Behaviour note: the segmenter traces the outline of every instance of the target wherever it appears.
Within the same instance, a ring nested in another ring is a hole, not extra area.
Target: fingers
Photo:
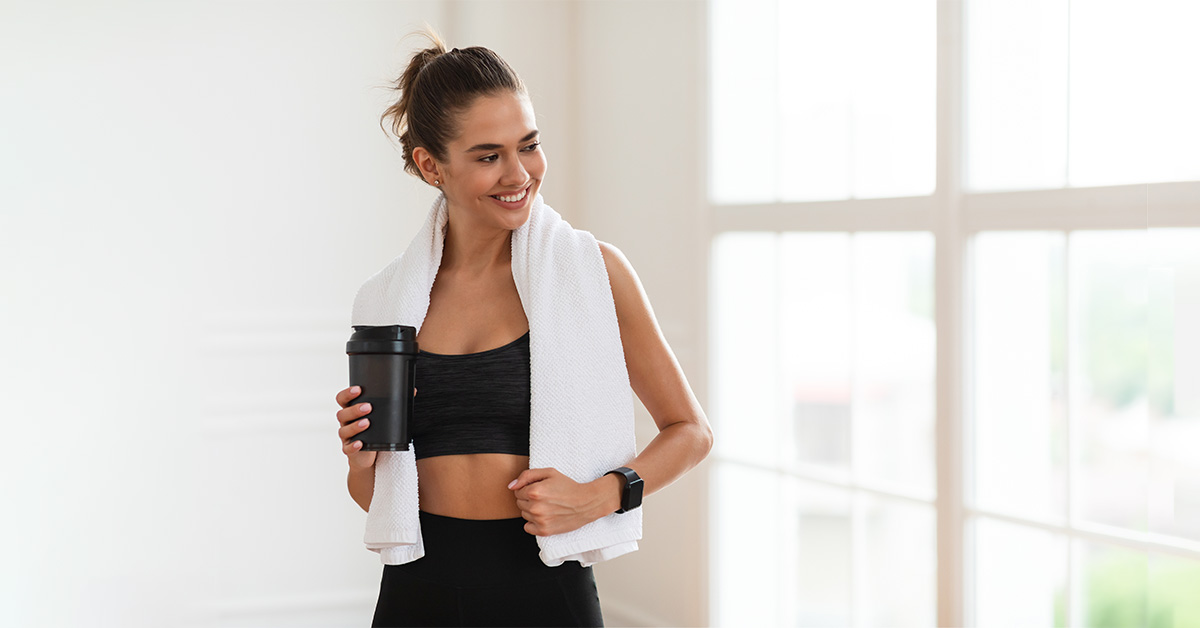
[[[349,456],[350,455],[358,452],[361,448],[362,442],[356,439],[355,441],[344,443],[342,447],[343,453]]]
[[[523,527],[526,533],[533,535],[537,535],[541,530],[539,524],[535,520],[532,514],[522,510],[521,515],[526,521]]]
[[[339,392],[335,397],[336,401],[343,408],[336,413],[340,425],[339,436],[343,442],[342,451],[348,455],[361,451],[362,445],[361,441],[351,439],[370,427],[370,421],[364,417],[372,411],[371,403],[352,403],[353,400],[361,395],[362,391],[360,386],[352,386]],[[414,396],[418,391],[414,386]]]
[[[551,468],[540,468],[538,469],[527,469],[521,472],[518,477],[508,484],[509,490],[519,490],[531,484],[551,477],[555,470]]]
[[[341,410],[336,413],[339,423],[343,425],[348,425],[370,413],[372,409],[371,403],[364,403],[360,404],[355,404]]]
[[[335,398],[339,406],[345,408],[349,402],[361,394],[361,388],[358,386],[352,386],[339,392]]]
[[[369,419],[363,418],[357,421],[352,420],[344,425],[338,430],[339,436],[342,440],[344,444],[348,444],[351,438],[368,428],[370,424]],[[351,410],[345,410],[342,412],[348,412]]]
[[[350,402],[361,394],[361,387],[355,385],[341,391],[334,397],[340,407],[346,408]],[[418,389],[414,386],[414,397],[417,393]]]

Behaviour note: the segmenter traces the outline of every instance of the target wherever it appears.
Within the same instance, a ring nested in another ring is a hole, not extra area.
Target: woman
[[[386,112],[404,148],[405,169],[441,191],[449,214],[441,262],[417,339],[426,368],[419,369],[412,432],[419,479],[420,526],[425,539],[425,556],[410,563],[385,566],[373,625],[603,625],[592,569],[572,560],[550,568],[539,559],[536,537],[569,532],[622,509],[627,477],[615,472],[582,484],[553,468],[529,469],[529,325],[512,274],[511,233],[525,223],[547,170],[530,101],[520,78],[493,51],[478,47],[448,51],[436,34],[428,34],[434,46],[416,53],[395,87],[402,95]],[[662,335],[636,273],[616,246],[599,242],[611,289],[631,387],[656,421],[660,434],[626,466],[643,481],[642,495],[650,496],[698,464],[712,448],[712,433],[705,416]],[[374,489],[375,452],[363,452],[354,437],[369,426],[369,404],[353,404],[360,391],[354,386],[336,394],[342,448],[349,460],[348,490],[363,510],[369,510]],[[475,391],[488,400],[473,410],[490,415],[489,422],[458,430],[477,416],[461,403]]]

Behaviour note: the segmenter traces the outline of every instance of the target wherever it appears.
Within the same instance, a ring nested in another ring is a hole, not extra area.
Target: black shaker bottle
[[[353,326],[354,331],[346,347],[349,360],[350,386],[361,386],[361,394],[353,400],[353,404],[370,403],[372,410],[366,417],[371,421],[369,427],[354,438],[363,442],[361,451],[408,451],[410,440],[408,426],[413,409],[416,363],[418,351],[415,328],[411,326],[391,325],[387,326]]]

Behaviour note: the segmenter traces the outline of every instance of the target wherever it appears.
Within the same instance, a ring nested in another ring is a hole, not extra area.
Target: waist
[[[506,486],[530,466],[528,457],[503,454],[471,454],[438,456],[417,460],[419,505],[428,512],[467,520],[489,520],[520,517],[514,492]]]
[[[585,570],[577,561],[568,561],[557,567],[549,567],[541,561],[536,537],[523,530],[526,520],[521,517],[497,519],[467,519],[438,515],[421,510],[419,514],[425,555],[415,561],[399,565],[385,565],[385,569],[399,570],[409,576],[440,584],[462,587],[492,586],[503,579],[529,581],[558,578]]]

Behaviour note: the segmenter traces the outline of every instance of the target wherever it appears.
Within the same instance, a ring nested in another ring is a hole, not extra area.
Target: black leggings
[[[581,567],[578,561],[568,561],[557,567],[548,567],[540,559],[536,537],[525,532],[525,519],[472,520],[443,516],[420,511],[419,515],[425,552],[424,557],[405,564],[385,566],[372,627],[409,626],[604,626],[592,567]]]

